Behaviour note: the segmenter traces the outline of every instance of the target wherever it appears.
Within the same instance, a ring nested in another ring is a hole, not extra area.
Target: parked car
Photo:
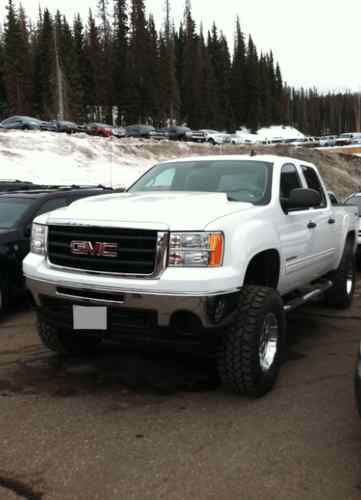
[[[246,133],[239,134],[235,133],[230,135],[230,143],[234,145],[240,145],[257,144],[261,143],[260,139],[258,138],[256,134]]]
[[[97,136],[108,138],[113,136],[113,128],[111,125],[100,123],[89,123],[86,128],[86,132],[88,135]]]
[[[159,128],[161,129],[156,129],[152,134],[152,139],[159,140],[169,140],[170,138],[170,133],[168,128]]]
[[[330,307],[346,308],[351,305],[355,286],[354,252],[357,221],[353,207],[332,206],[323,182],[315,166],[300,160],[278,156],[214,156],[164,161],[148,171],[123,195],[82,200],[65,209],[37,217],[33,224],[31,252],[24,261],[24,270],[37,310],[39,336],[46,347],[63,354],[93,349],[103,340],[109,339],[140,343],[173,343],[214,349],[222,382],[233,391],[255,397],[263,395],[274,386],[282,363],[286,336],[286,314],[312,298],[323,297]]]
[[[14,116],[4,120],[0,123],[0,127],[6,129],[29,130],[40,130],[41,126],[44,122],[35,118],[24,116]]]
[[[80,128],[76,123],[68,121],[60,120],[52,120],[52,121],[44,123],[41,127],[42,130],[52,131],[61,133],[65,133],[72,134],[78,132],[79,132]]]
[[[145,125],[131,125],[126,127],[126,133],[127,137],[140,138],[152,138],[155,133],[155,129],[153,126]]]
[[[22,261],[30,249],[31,224],[34,218],[39,215],[68,205],[77,199],[112,192],[111,188],[95,187],[75,188],[69,187],[57,188],[45,187],[41,188],[33,185],[31,190],[26,184],[26,190],[0,193],[0,315],[13,299],[26,291],[22,271]],[[24,185],[19,182],[19,188],[24,189]]]
[[[321,136],[319,142],[321,147],[332,147],[336,145],[337,136],[335,135],[330,135],[326,136]]]
[[[186,141],[191,139],[192,135],[192,131],[190,128],[181,126],[171,126],[173,127],[169,127],[166,129],[170,140]]]
[[[113,127],[112,130],[113,136],[117,138],[122,138],[126,137],[126,132],[125,128],[121,127]]]
[[[191,140],[195,142],[207,142],[214,145],[219,145],[227,143],[230,143],[233,136],[227,133],[208,129],[203,129],[192,132]]]
[[[314,137],[310,136],[305,137],[296,139],[285,139],[284,138],[283,143],[288,145],[306,147],[315,147],[319,146],[319,140]]]
[[[360,144],[361,142],[361,133],[349,132],[348,133],[344,133],[339,136],[336,140],[336,146],[345,146],[355,144]]]

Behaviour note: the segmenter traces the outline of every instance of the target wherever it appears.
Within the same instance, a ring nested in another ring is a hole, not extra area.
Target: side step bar
[[[312,299],[317,297],[333,286],[332,282],[328,280],[323,283],[317,284],[313,290],[307,292],[307,293],[289,301],[288,303],[284,305],[284,311],[287,313],[292,311],[298,307],[306,303]]]

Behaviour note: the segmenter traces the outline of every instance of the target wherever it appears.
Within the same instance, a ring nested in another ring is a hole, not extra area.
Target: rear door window
[[[287,200],[289,198],[290,194],[293,189],[301,188],[302,186],[301,180],[295,165],[290,163],[283,165],[281,172],[280,191],[280,197],[281,201]]]
[[[322,186],[317,173],[312,167],[306,166],[302,166],[302,171],[306,181],[307,185],[308,188],[313,189],[319,192],[321,197],[321,203],[317,206],[313,208],[321,209],[319,208],[324,208],[328,205],[327,204],[325,193]]]

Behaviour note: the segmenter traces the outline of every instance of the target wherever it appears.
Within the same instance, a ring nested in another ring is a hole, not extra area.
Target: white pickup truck
[[[180,342],[203,345],[210,343],[215,347],[220,377],[223,383],[234,391],[254,397],[262,396],[273,386],[279,373],[286,332],[286,313],[317,296],[323,296],[329,305],[342,308],[351,305],[355,281],[354,258],[358,218],[354,207],[332,206],[323,182],[316,168],[307,162],[276,156],[210,156],[163,162],[153,167],[124,194],[115,194],[86,199],[36,219],[33,226],[31,252],[24,261],[24,273],[36,304],[40,339],[49,349],[63,353],[92,349],[104,339],[124,339],[141,342]]]

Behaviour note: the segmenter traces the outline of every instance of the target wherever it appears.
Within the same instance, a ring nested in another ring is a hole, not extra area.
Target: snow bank
[[[48,133],[44,132],[0,131],[0,178],[18,179],[51,184],[102,184],[118,186],[127,186],[135,180],[157,160],[150,156],[143,159],[139,153],[118,154],[112,140],[79,134],[75,136],[69,136],[65,134]]]

